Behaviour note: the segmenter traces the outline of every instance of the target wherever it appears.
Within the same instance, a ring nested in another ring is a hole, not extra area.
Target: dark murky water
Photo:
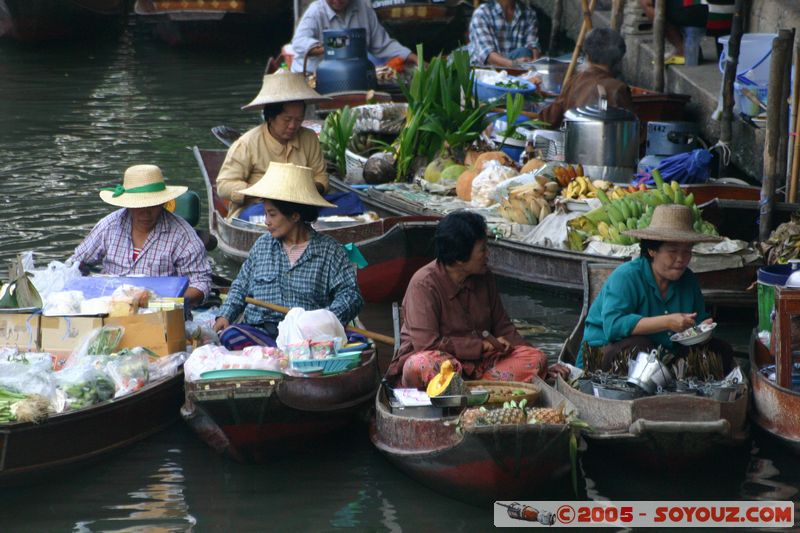
[[[238,109],[257,93],[266,58],[257,54],[169,49],[131,28],[117,41],[101,44],[62,44],[37,48],[0,46],[0,267],[19,251],[35,250],[38,264],[66,257],[95,222],[111,210],[97,196],[97,189],[119,183],[127,165],[152,162],[161,166],[170,183],[187,185],[203,194],[202,180],[189,146],[217,147],[208,129],[222,123],[244,129],[257,122],[257,116]],[[0,492],[0,528],[4,531],[48,531],[329,530],[347,527],[367,531],[485,531],[492,526],[492,510],[467,506],[422,487],[391,467],[369,443],[364,428],[333,440],[323,449],[278,458],[268,465],[240,465],[216,456],[181,423],[98,464],[35,486]],[[613,467],[593,471],[587,463],[585,494],[592,498],[643,499],[797,499],[800,471],[796,458],[757,433],[752,454],[731,463],[727,476],[664,479],[624,472]],[[522,321],[535,342],[553,356],[573,326],[581,303],[576,297],[549,293],[516,283],[503,282],[504,300],[511,316]],[[370,308],[362,316],[367,325],[390,333],[389,314],[386,308]],[[231,276],[236,268],[215,254],[216,271]],[[746,340],[729,328],[741,350]]]

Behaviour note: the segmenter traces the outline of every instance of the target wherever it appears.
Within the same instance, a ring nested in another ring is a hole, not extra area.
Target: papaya
[[[471,201],[472,191],[472,183],[479,173],[475,170],[471,169],[467,169],[458,177],[456,185],[456,195],[462,200],[467,201]]]

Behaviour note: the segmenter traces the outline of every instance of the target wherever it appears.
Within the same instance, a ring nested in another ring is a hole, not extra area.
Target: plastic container
[[[772,45],[773,40],[778,36],[773,33],[745,33],[742,38],[737,69],[737,77],[742,77],[752,83],[764,86],[768,85]],[[727,58],[728,44],[730,36],[721,36],[718,41],[722,48],[719,64],[720,71],[724,73],[725,62]]]
[[[792,272],[792,265],[773,265],[759,268],[757,274],[758,331],[772,331],[772,325],[771,315],[774,307],[775,295],[774,286],[784,286]]]
[[[480,101],[487,101],[495,99],[505,99],[507,94],[530,94],[535,91],[536,85],[524,79],[515,77],[508,77],[509,81],[515,81],[526,86],[524,89],[517,89],[497,86],[492,83],[486,83],[476,79],[475,85],[476,95]]]
[[[744,114],[751,117],[755,117],[765,112],[762,108],[744,95],[742,91],[748,90],[763,104],[767,104],[768,92],[768,86],[744,84],[738,81],[734,81],[734,94],[735,112]]]

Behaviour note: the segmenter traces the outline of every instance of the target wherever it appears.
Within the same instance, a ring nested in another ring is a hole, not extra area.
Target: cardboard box
[[[40,344],[40,322],[41,316],[28,313],[0,313],[0,346],[13,346],[25,351],[38,351]]]
[[[40,346],[42,352],[50,352],[54,359],[54,367],[60,368],[66,359],[89,335],[95,329],[103,326],[103,318],[99,316],[42,316],[41,321],[41,339]]]
[[[185,326],[183,309],[176,309],[172,310],[163,310],[153,313],[140,314],[121,317],[106,318],[105,325],[114,326],[121,326],[126,328],[118,349],[139,347],[144,347],[161,356],[167,355],[186,350]]]

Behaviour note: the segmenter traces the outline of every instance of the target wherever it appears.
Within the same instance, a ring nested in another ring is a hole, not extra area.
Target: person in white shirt
[[[303,72],[305,56],[309,55],[306,67],[308,72],[315,72],[324,51],[322,43],[323,31],[331,29],[365,28],[367,37],[367,50],[370,55],[379,60],[387,60],[394,57],[402,57],[407,64],[417,64],[417,56],[409,49],[390,37],[379,21],[375,12],[367,0],[315,0],[309,6],[296,27],[292,42],[292,46],[295,56],[291,68],[292,72]]]

